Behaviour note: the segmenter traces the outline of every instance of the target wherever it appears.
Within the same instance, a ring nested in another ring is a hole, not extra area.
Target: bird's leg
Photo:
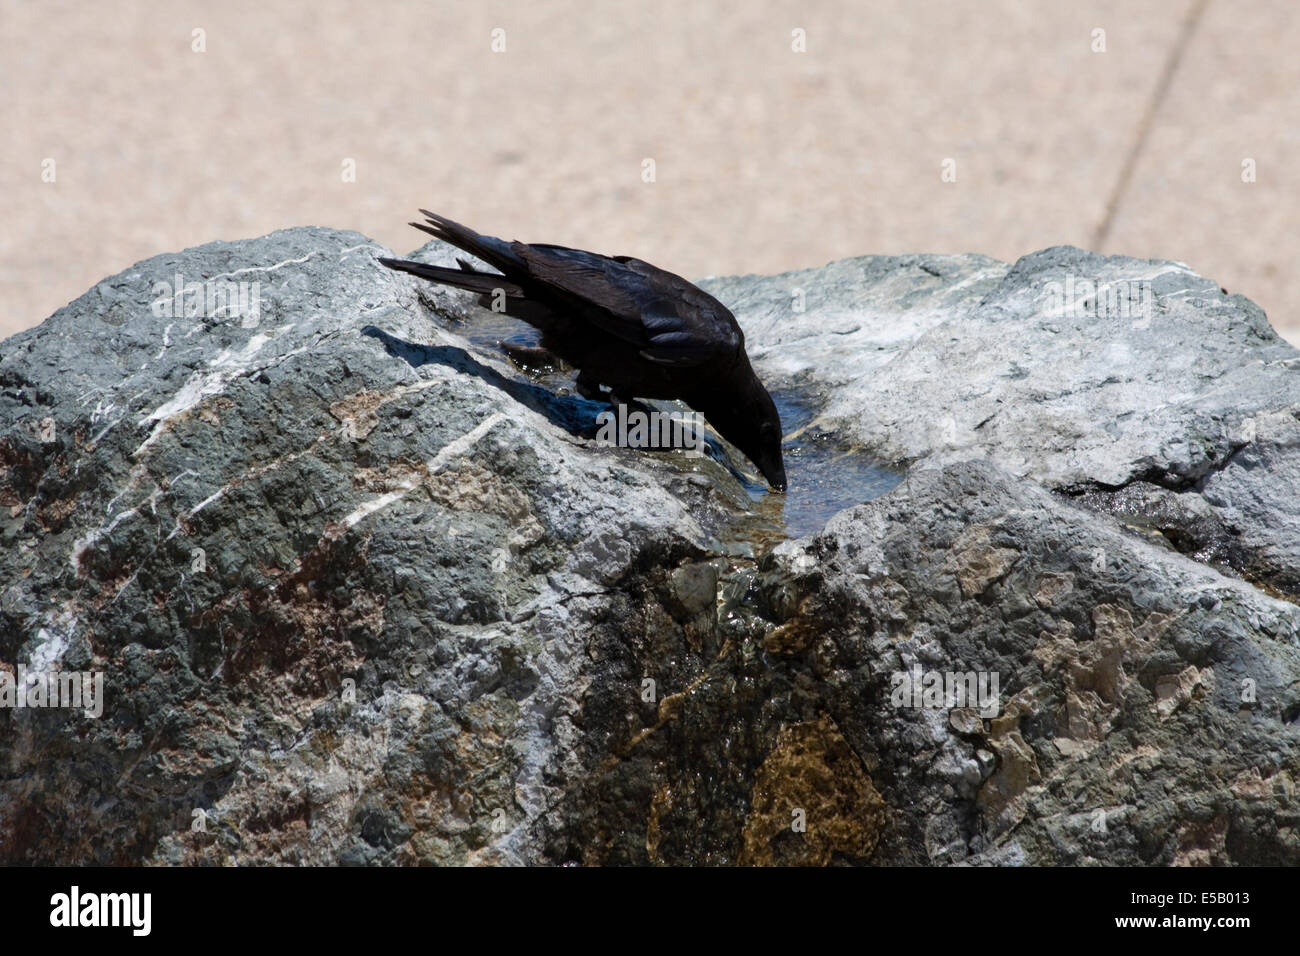
[[[562,363],[554,354],[545,348],[530,346],[521,346],[503,342],[500,346],[502,350],[515,365],[527,374],[538,376],[554,372],[559,369]]]
[[[586,370],[580,370],[575,381],[575,389],[580,396],[594,402],[602,402],[608,399],[602,390],[599,381]]]

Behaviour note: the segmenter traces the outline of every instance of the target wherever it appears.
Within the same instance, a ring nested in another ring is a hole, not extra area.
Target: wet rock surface
[[[0,343],[0,668],[105,675],[100,717],[67,708],[0,706],[0,861],[51,863],[1215,864],[1300,862],[1300,727],[1299,353],[1278,340],[1257,308],[1182,267],[1052,248],[1010,266],[977,256],[866,257],[790,275],[707,280],[745,326],[751,355],[787,414],[792,484],[789,499],[764,495],[715,441],[710,458],[606,447],[591,439],[596,405],[567,392],[563,369],[525,376],[495,349],[496,338],[528,338],[458,292],[420,285],[373,263],[386,250],[357,234],[305,228],[153,258],[101,283],[38,327]],[[977,700],[931,699],[927,680],[969,674]],[[450,263],[451,251],[433,242],[415,256]]]

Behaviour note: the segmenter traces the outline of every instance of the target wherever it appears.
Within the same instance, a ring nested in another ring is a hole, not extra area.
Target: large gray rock
[[[708,458],[603,447],[590,439],[597,406],[567,393],[561,372],[529,379],[500,358],[494,340],[521,335],[460,293],[416,284],[373,263],[386,250],[356,234],[302,228],[145,260],[0,347],[0,663],[105,675],[102,716],[60,709],[0,709],[0,860],[11,862],[609,863],[614,862],[1300,863],[1295,796],[1298,732],[1297,353],[1278,340],[1256,308],[1181,267],[1050,249],[1009,266],[979,257],[863,258],[791,275],[709,280],[708,287],[734,308],[788,421],[791,495],[765,498],[715,443]],[[986,709],[891,702],[898,680],[913,670],[997,674],[1001,695]],[[1119,289],[1140,307],[1075,303],[1086,280]],[[192,316],[170,293],[195,281],[212,293]],[[253,315],[219,298],[241,280],[258,308]],[[415,256],[449,263],[449,250],[433,242]]]

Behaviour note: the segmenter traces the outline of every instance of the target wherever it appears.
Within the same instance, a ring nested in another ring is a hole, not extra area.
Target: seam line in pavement
[[[1185,16],[1178,36],[1172,48],[1140,122],[1136,139],[1127,154],[1119,176],[1107,201],[1103,217],[1093,236],[1091,247],[1095,252],[1102,253],[1102,245],[1108,238],[1121,202],[1127,193],[1134,175],[1138,159],[1144,151],[1154,119],[1167,95],[1184,53],[1208,3],[1208,0],[1196,0]]]

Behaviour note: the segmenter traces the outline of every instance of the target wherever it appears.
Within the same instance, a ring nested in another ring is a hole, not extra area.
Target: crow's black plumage
[[[623,402],[635,398],[680,399],[704,416],[720,434],[746,455],[774,489],[786,489],[779,415],[774,403],[753,370],[744,347],[744,335],[732,314],[722,303],[681,277],[629,256],[610,257],[562,246],[511,242],[480,234],[446,218],[421,209],[428,222],[410,224],[469,253],[498,270],[500,275],[478,271],[462,259],[457,269],[386,258],[378,260],[384,265],[434,282],[504,298],[505,313],[524,320],[541,331],[541,347],[579,370],[577,385],[581,394],[595,396],[602,384]]]

